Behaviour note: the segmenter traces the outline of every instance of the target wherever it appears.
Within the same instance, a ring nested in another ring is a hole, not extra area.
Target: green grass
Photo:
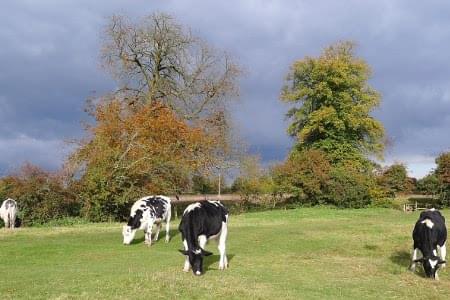
[[[450,270],[444,269],[440,274],[441,280],[437,282],[423,278],[421,272],[412,273],[407,270],[411,248],[411,232],[418,213],[406,214],[400,211],[385,209],[339,210],[324,208],[306,208],[304,209],[268,211],[231,216],[228,241],[229,269],[225,271],[218,271],[218,252],[214,241],[206,247],[215,253],[206,260],[206,275],[198,277],[182,272],[184,257],[175,250],[181,248],[180,235],[175,231],[177,222],[172,225],[174,237],[168,245],[163,242],[163,237],[151,247],[144,246],[142,233],[137,234],[137,242],[129,246],[121,245],[121,224],[94,224],[49,228],[23,228],[13,232],[0,230],[0,299],[181,299],[416,299],[450,299]],[[445,211],[446,218],[450,221],[450,211]]]

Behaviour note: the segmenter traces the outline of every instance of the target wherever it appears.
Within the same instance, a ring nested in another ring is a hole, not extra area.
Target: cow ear
[[[188,251],[184,250],[177,250],[184,255],[188,255]]]
[[[419,262],[423,262],[424,260],[424,258],[420,258],[413,261],[415,263]]]
[[[439,259],[438,264],[446,264],[446,261],[441,259]]]
[[[202,256],[209,256],[213,254],[213,253],[210,252],[205,250],[202,250]]]

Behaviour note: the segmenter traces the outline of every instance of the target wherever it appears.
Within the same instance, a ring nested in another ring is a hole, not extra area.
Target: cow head
[[[413,262],[421,262],[423,266],[426,276],[430,278],[436,279],[437,271],[439,268],[441,264],[445,264],[447,262],[436,256],[432,256],[430,257],[424,257],[416,260]]]
[[[189,257],[189,261],[193,271],[194,275],[198,275],[198,276],[203,274],[203,257],[212,255],[212,253],[203,249],[200,248],[196,250],[179,250],[182,254],[187,256]]]
[[[132,227],[128,225],[124,225],[123,228],[122,232],[123,238],[123,244],[128,245],[133,241],[136,231],[136,229],[132,229]]]

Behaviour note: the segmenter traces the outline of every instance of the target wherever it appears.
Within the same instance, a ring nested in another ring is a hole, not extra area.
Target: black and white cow
[[[151,245],[151,235],[153,224],[157,225],[154,241],[158,241],[159,234],[163,220],[166,224],[166,236],[165,241],[169,243],[170,237],[169,233],[171,214],[171,199],[168,197],[159,195],[157,196],[149,196],[141,198],[134,203],[131,209],[130,216],[127,225],[123,225],[123,244],[129,245],[134,238],[135,234],[138,229],[143,229],[145,233],[145,244]]]
[[[17,206],[17,205],[16,201],[10,198],[9,198],[4,201],[3,202],[0,208],[0,218],[2,218],[5,224],[5,228],[9,228],[14,229],[16,224]]]
[[[445,266],[446,248],[445,244],[447,237],[447,231],[445,223],[445,219],[438,210],[431,209],[421,213],[419,219],[416,223],[412,235],[414,243],[413,248],[412,262],[410,267],[414,272],[417,261],[422,263],[427,277],[433,278],[439,280],[437,271],[441,265]]]
[[[208,240],[215,239],[218,241],[218,247],[220,255],[219,268],[221,270],[228,268],[228,262],[226,254],[227,225],[228,223],[228,210],[218,201],[202,201],[190,205],[186,208],[179,226],[184,247],[184,250],[178,250],[186,256],[183,270],[188,273],[190,266],[195,275],[201,275],[203,272],[203,257],[212,255],[212,253],[204,250]]]

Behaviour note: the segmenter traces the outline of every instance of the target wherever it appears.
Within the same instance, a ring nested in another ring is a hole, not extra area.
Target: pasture
[[[412,245],[411,232],[419,213],[406,214],[400,211],[384,209],[338,210],[326,208],[302,208],[289,210],[279,210],[231,215],[227,248],[230,265],[229,270],[218,271],[218,251],[215,242],[210,242],[206,248],[215,254],[205,259],[206,273],[200,277],[182,271],[184,257],[176,250],[183,248],[177,231],[178,219],[172,222],[172,241],[166,245],[163,238],[149,248],[143,244],[143,232],[138,232],[136,240],[129,246],[122,245],[121,224],[94,224],[49,228],[24,228],[13,231],[0,230],[0,294],[2,299],[181,299],[421,299],[450,299],[450,272],[448,268],[440,272],[440,281],[436,282],[423,278],[420,266],[415,274],[407,270]],[[450,211],[446,210],[445,215],[450,222]]]

